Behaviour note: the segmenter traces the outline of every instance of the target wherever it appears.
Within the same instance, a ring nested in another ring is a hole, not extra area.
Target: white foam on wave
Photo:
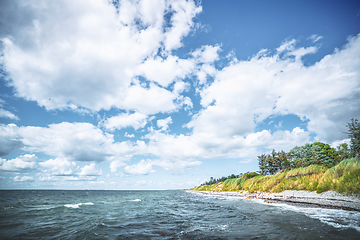
[[[84,203],[70,204],[66,204],[63,206],[70,208],[78,208],[82,205],[95,205],[91,202],[86,202],[88,203]]]
[[[128,200],[131,201],[136,202],[140,202],[142,200],[140,199],[136,199],[134,200]]]
[[[296,206],[284,204],[270,204],[275,206],[279,206],[284,209],[293,211],[301,213],[311,218],[320,220],[321,222],[331,226],[335,228],[344,229],[348,228],[352,228],[360,232],[360,212],[350,211],[338,209],[330,209],[322,208],[306,207]]]

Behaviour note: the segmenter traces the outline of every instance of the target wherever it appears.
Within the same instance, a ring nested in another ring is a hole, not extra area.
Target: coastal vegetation
[[[355,195],[360,196],[360,160],[355,158],[351,158],[342,161],[342,162],[330,168],[324,166],[314,165],[281,171],[273,175],[263,175],[255,173],[256,172],[250,174],[254,177],[248,178],[244,175],[240,177],[226,180],[211,184],[205,184],[194,188],[191,190],[204,191],[248,191],[249,193],[262,192],[281,192],[285,190],[300,190],[315,191],[319,193],[331,190],[348,195]]]
[[[351,121],[347,126],[349,130],[350,146],[345,143],[340,144],[336,149],[327,144],[319,142],[305,144],[304,146],[296,146],[288,152],[281,151],[277,153],[274,149],[270,154],[263,154],[258,157],[260,171],[236,175],[233,174],[227,177],[223,177],[218,179],[210,178],[210,181],[204,183],[200,186],[191,190],[204,191],[247,191],[250,193],[259,192],[281,192],[285,190],[300,190],[315,191],[319,193],[331,190],[348,195],[355,195],[360,196],[360,122],[356,119],[351,119]]]

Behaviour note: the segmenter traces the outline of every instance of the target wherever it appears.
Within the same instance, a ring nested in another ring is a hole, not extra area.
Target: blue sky
[[[212,177],[218,177],[258,170],[257,156],[273,149],[286,151],[309,142],[320,141],[336,146],[347,141],[346,125],[352,117],[360,119],[360,3],[356,1],[221,1],[149,0],[109,2],[97,0],[89,1],[6,1],[0,3],[1,74],[0,79],[0,189],[173,189],[193,187]]]

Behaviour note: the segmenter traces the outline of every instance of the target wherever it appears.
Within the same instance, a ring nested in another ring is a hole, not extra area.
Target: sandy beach
[[[333,191],[329,191],[319,194],[315,192],[286,190],[280,193],[269,193],[259,192],[255,194],[250,194],[246,191],[242,192],[223,192],[201,191],[188,191],[191,192],[200,193],[206,195],[220,196],[233,197],[240,197],[248,200],[255,199],[261,199],[267,203],[274,203],[279,202],[291,204],[297,204],[314,205],[319,207],[334,208],[340,208],[345,210],[356,211],[360,211],[360,198],[352,196],[343,195]]]

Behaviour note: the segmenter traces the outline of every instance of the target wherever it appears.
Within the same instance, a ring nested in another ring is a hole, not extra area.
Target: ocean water
[[[0,195],[0,239],[360,239],[360,213],[348,211],[278,204],[263,204],[262,202],[230,197],[215,197],[182,191],[98,191],[26,190],[1,190]]]

